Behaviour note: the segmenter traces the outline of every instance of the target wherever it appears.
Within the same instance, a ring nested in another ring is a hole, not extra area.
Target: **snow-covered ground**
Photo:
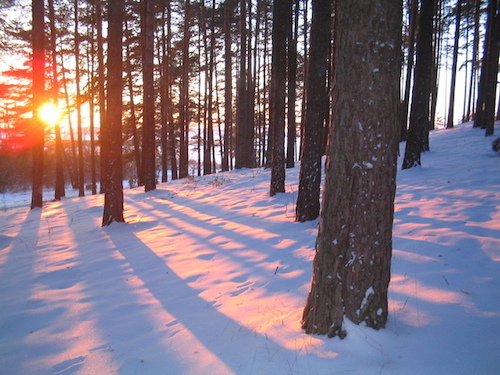
[[[500,374],[500,156],[491,151],[491,139],[469,124],[431,132],[431,151],[423,154],[423,167],[399,172],[394,231],[394,246],[390,292],[390,315],[387,328],[379,331],[347,323],[348,335],[344,340],[306,335],[300,328],[300,318],[309,288],[317,222],[294,223],[294,210],[297,193],[298,167],[287,171],[287,192],[273,197],[268,196],[270,172],[261,169],[245,170],[162,184],[154,192],[144,193],[141,188],[125,190],[125,214],[127,223],[101,228],[103,196],[90,196],[47,203],[43,209],[9,208],[16,205],[14,196],[4,194],[0,216],[0,374],[273,374]]]

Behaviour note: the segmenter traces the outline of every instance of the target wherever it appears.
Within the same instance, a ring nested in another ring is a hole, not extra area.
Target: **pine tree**
[[[336,45],[334,66],[333,101],[333,129],[330,133],[327,154],[328,159],[323,204],[316,243],[316,254],[313,264],[313,277],[311,289],[303,315],[303,328],[309,333],[345,337],[344,318],[377,329],[385,327],[388,313],[387,291],[390,278],[390,265],[392,249],[392,225],[394,206],[396,167],[400,125],[398,112],[401,59],[400,49],[402,8],[401,2],[392,0],[344,0],[338,2],[336,16]]]

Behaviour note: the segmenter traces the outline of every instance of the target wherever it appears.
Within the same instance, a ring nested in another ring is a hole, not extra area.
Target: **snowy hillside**
[[[157,190],[146,194],[141,188],[125,190],[125,215],[127,223],[101,228],[103,196],[91,196],[47,203],[43,209],[8,208],[15,196],[4,195],[0,215],[0,374],[121,374],[242,374],[362,374],[476,374],[489,375],[500,374],[500,156],[491,150],[492,138],[468,124],[431,133],[431,151],[423,154],[423,167],[398,172],[389,320],[386,329],[378,331],[348,323],[348,337],[343,340],[305,335],[300,328],[300,318],[309,288],[317,222],[294,223],[294,209],[297,193],[298,167],[287,171],[287,193],[268,197],[270,173],[262,169],[240,171],[160,184]]]

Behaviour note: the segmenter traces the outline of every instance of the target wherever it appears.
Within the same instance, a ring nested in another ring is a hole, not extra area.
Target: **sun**
[[[53,103],[49,102],[46,102],[41,105],[38,111],[38,116],[42,121],[51,126],[55,125],[59,120],[60,116],[60,111],[58,107],[58,106]]]

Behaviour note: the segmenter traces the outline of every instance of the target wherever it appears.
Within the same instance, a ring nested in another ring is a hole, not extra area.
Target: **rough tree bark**
[[[102,151],[105,153],[103,159],[105,163],[104,189],[105,193],[102,226],[110,225],[113,222],[124,222],[123,212],[122,159],[122,93],[123,89],[122,74],[122,40],[124,0],[108,0],[108,51],[107,108],[108,108],[106,120],[101,129],[102,137]]]
[[[429,129],[429,107],[431,87],[432,67],[432,60],[433,56],[432,45],[433,21],[435,10],[435,4],[436,0],[422,0],[421,11],[419,21],[419,30],[417,38],[415,73],[415,80],[413,88],[412,103],[410,113],[410,119],[408,135],[402,169],[406,169],[421,165],[421,152],[425,150],[426,139]]]
[[[273,9],[272,50],[271,85],[270,100],[270,133],[272,137],[271,142],[271,169],[270,196],[274,196],[278,193],[285,192],[285,151],[284,147],[285,137],[285,96],[286,92],[287,60],[287,38],[290,33],[291,23],[291,0],[275,0]]]
[[[324,150],[323,136],[325,119],[327,111],[327,105],[324,99],[327,95],[327,76],[331,28],[331,0],[314,0],[312,6],[312,21],[308,70],[306,85],[306,98],[305,119],[302,137],[301,160],[299,179],[299,189],[296,207],[296,220],[302,222],[316,219],[319,215],[320,205],[321,161]]]
[[[44,147],[44,125],[38,116],[37,112],[44,100],[45,78],[44,38],[44,0],[32,0],[32,38],[33,60],[33,80],[32,84],[33,96],[33,135],[36,140],[33,146],[32,155],[33,162],[32,169],[32,190],[31,209],[43,206],[43,179]]]
[[[392,227],[394,204],[397,151],[399,139],[400,119],[398,112],[401,59],[400,41],[401,35],[402,2],[393,0],[340,0],[337,5],[336,26],[337,40],[334,69],[333,100],[333,130],[329,135],[326,181],[314,262],[312,286],[303,315],[303,328],[309,333],[345,337],[344,320],[346,318],[357,324],[363,323],[372,328],[379,329],[385,326],[388,313],[387,291],[390,278],[390,264],[392,249]]]

